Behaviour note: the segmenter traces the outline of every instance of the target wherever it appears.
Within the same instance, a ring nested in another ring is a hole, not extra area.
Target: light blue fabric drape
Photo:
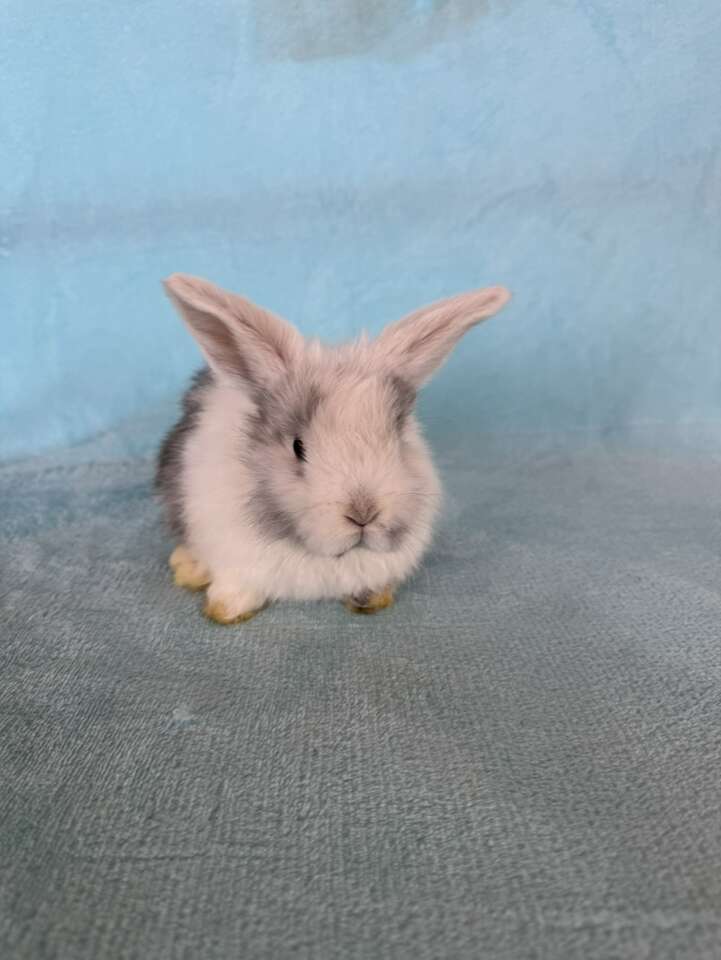
[[[721,133],[714,96],[721,87],[721,8],[710,0],[691,0],[681,6],[605,0],[541,3],[516,0],[310,3],[152,0],[142,3],[6,0],[3,8],[0,125],[0,276],[3,342],[0,358],[1,455],[16,456],[88,437],[172,398],[196,362],[196,351],[161,295],[159,280],[174,269],[207,275],[283,312],[309,332],[336,338],[373,328],[426,300],[487,282],[503,282],[516,292],[512,308],[482,331],[475,331],[426,399],[426,413],[449,429],[462,418],[479,430],[607,429],[650,420],[681,424],[718,419],[720,394]]]

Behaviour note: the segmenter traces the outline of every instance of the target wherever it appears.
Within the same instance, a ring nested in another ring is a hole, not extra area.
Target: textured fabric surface
[[[721,463],[709,456],[547,445],[533,449],[491,447],[481,454],[447,446],[443,461],[448,497],[444,523],[429,561],[388,613],[355,619],[338,604],[275,606],[243,627],[218,627],[201,618],[198,597],[173,589],[165,566],[169,545],[150,494],[148,460],[83,462],[83,457],[21,463],[0,468],[2,645],[0,649],[0,954],[4,959],[227,958],[549,958],[718,958],[721,938]]]

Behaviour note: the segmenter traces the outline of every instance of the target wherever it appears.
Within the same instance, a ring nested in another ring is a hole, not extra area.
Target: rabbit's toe
[[[185,546],[179,545],[172,553],[169,559],[169,564],[174,574],[174,581],[176,585],[190,590],[201,590],[210,583],[210,577],[207,570],[195,560],[189,551]]]
[[[366,592],[346,599],[343,603],[350,612],[361,614],[371,614],[390,607],[394,601],[394,597],[391,589],[387,588],[379,593]]]
[[[239,623],[249,620],[262,610],[266,604],[264,598],[252,590],[226,592],[214,590],[212,584],[208,591],[204,612],[207,617],[217,623],[225,625]]]

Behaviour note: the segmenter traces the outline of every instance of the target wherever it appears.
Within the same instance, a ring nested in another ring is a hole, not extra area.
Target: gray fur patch
[[[273,393],[257,388],[251,395],[256,409],[250,417],[241,456],[246,465],[256,476],[256,487],[248,503],[250,518],[264,537],[271,542],[285,540],[304,546],[292,516],[275,497],[269,485],[255,466],[261,459],[256,448],[273,444],[287,446],[289,460],[293,457],[291,469],[300,480],[303,476],[304,463],[295,457],[292,447],[294,437],[302,437],[324,397],[317,383],[303,383],[290,381]]]
[[[292,515],[280,505],[266,484],[259,483],[249,500],[249,516],[264,537],[273,542],[281,540],[287,540],[299,545],[304,544],[296,528]]]
[[[319,387],[315,383],[301,385],[291,384],[276,394],[258,388],[252,392],[251,397],[255,405],[255,410],[249,419],[249,439],[252,444],[282,443],[302,435],[310,423],[323,398]]]
[[[409,532],[409,525],[401,521],[388,529],[387,534],[388,540],[392,550],[394,550],[398,548]]]
[[[416,400],[416,391],[412,385],[400,377],[394,375],[388,378],[393,392],[392,411],[393,422],[398,430],[402,429],[408,417],[412,411]]]
[[[198,371],[193,377],[190,386],[182,398],[182,416],[165,437],[158,452],[154,484],[163,501],[169,526],[174,534],[182,539],[185,535],[184,506],[182,499],[181,482],[183,452],[189,436],[196,427],[199,415],[202,409],[202,399],[205,388],[213,383],[213,373],[206,367]]]
[[[273,424],[273,415],[274,397],[267,391],[259,389],[251,391],[251,398],[255,406],[255,410],[248,418],[248,438],[251,445],[269,443],[273,438],[274,431]]]
[[[357,594],[354,594],[351,599],[354,604],[359,607],[367,607],[369,604],[373,595],[371,590],[364,590]]]
[[[293,428],[291,432],[295,436],[301,435],[310,423],[323,399],[321,391],[317,384],[312,383],[304,388],[302,395],[292,406],[293,411],[291,418]]]

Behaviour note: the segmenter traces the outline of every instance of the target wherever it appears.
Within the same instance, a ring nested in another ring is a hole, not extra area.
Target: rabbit
[[[441,497],[440,483],[414,413],[416,393],[470,328],[501,310],[511,295],[500,285],[462,294],[425,306],[384,329],[374,340],[364,334],[354,342],[334,347],[303,338],[296,328],[268,310],[197,277],[175,273],[164,282],[166,292],[203,352],[208,366],[197,373],[183,400],[183,415],[162,443],[157,459],[156,486],[179,544],[169,558],[176,584],[191,589],[207,589],[204,613],[223,625],[248,620],[274,600],[339,599],[353,612],[371,613],[391,605],[396,588],[416,569],[429,544]]]

